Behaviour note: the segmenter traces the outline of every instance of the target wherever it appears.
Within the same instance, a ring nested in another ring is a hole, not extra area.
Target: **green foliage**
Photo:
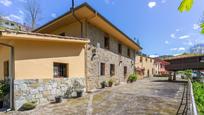
[[[189,9],[191,9],[194,2],[194,0],[183,0],[180,5],[178,9],[180,12],[189,11],[191,10]]]
[[[187,78],[192,79],[192,70],[185,70],[183,71],[179,71],[176,73],[181,74],[182,74],[186,76]]]
[[[203,83],[195,82],[194,81],[193,86],[194,95],[197,107],[199,114],[202,115],[204,114],[204,84]]]
[[[10,86],[7,82],[3,81],[1,81],[0,84],[0,97],[1,99],[9,93]]]
[[[200,25],[201,29],[201,33],[204,34],[204,23],[203,23]]]
[[[134,73],[130,75],[128,79],[128,81],[132,82],[137,80],[138,76],[136,73]]]
[[[32,102],[28,102],[24,103],[20,109],[21,110],[23,111],[27,110],[31,110],[35,108],[36,106],[36,102],[34,101],[30,101]]]
[[[106,81],[103,81],[99,84],[101,84],[102,88],[106,87],[107,85]]]

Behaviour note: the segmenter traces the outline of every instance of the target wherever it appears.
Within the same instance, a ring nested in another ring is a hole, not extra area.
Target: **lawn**
[[[194,82],[193,85],[193,87],[195,99],[197,106],[198,111],[200,115],[203,115],[204,113],[204,83]]]

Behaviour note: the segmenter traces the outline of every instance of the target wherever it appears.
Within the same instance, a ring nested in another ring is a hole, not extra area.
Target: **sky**
[[[75,0],[77,6],[84,2],[88,3],[101,14],[105,17],[130,37],[136,40],[139,40],[140,44],[143,48],[142,52],[148,55],[154,56],[159,55],[175,55],[183,53],[188,52],[190,47],[196,44],[200,43],[204,43],[204,35],[201,35],[199,25],[201,21],[204,14],[204,0],[195,0],[194,6],[190,12],[180,13],[177,9],[181,1],[182,0]],[[37,0],[40,2],[41,12],[41,16],[39,21],[38,26],[42,25],[70,10],[71,4],[71,0]],[[26,22],[27,19],[25,14],[26,14],[25,8],[26,0],[0,0],[0,15],[1,15],[8,19],[22,23]]]

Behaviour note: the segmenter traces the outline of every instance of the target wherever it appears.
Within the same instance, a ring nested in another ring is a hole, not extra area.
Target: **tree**
[[[41,12],[41,8],[38,2],[36,1],[38,0],[26,0],[25,7],[27,21],[27,25],[28,23],[30,25],[32,29],[35,29],[37,23],[40,17]]]
[[[195,0],[182,0],[182,1],[178,9],[180,12],[189,11],[190,11],[193,5],[194,1]],[[204,22],[201,22],[200,26],[201,28],[201,33],[204,34]]]

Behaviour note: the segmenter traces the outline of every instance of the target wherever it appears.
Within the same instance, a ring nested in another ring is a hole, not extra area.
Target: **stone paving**
[[[37,106],[35,110],[21,112],[19,111],[4,113],[0,114],[7,115],[175,115],[178,109],[181,99],[184,86],[184,82],[167,82],[167,78],[152,78],[147,78],[143,80],[138,80],[137,82],[130,84],[126,84],[111,88],[107,88],[95,93],[92,93],[80,98],[64,100],[61,104],[49,104]]]

